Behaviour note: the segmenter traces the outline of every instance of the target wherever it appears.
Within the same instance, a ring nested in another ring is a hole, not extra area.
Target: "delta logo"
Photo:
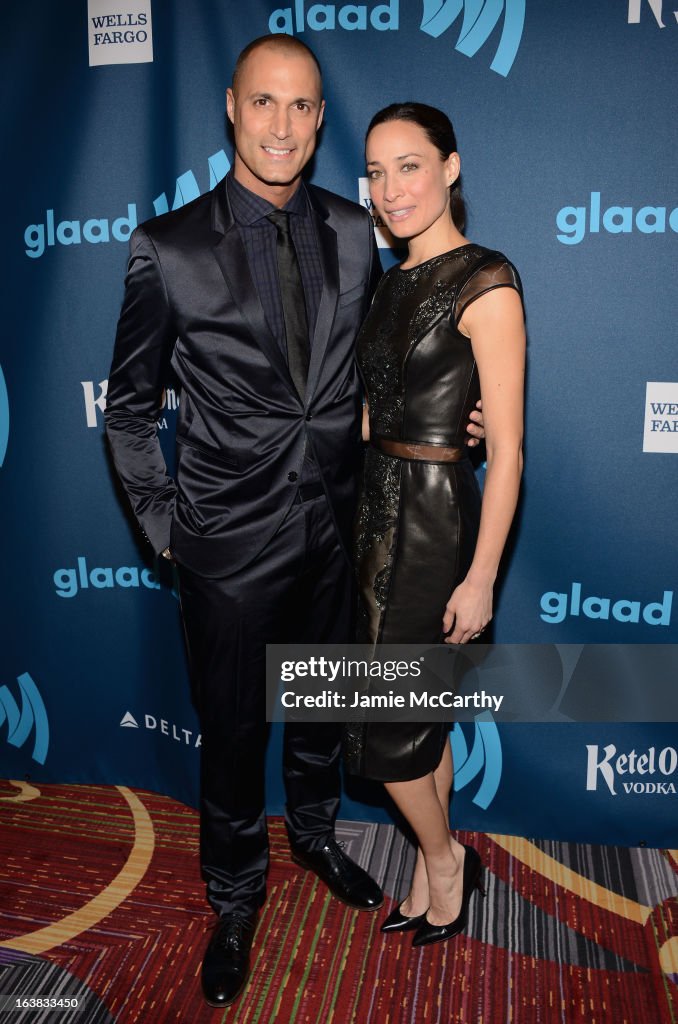
[[[139,720],[128,710],[123,716],[119,724],[121,728],[130,729],[143,729],[155,732],[160,735],[179,743],[197,749],[201,747],[201,734],[194,729],[189,729],[167,719],[149,713],[145,713]]]

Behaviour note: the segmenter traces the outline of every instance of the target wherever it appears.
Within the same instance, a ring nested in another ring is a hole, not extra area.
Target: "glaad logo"
[[[175,724],[164,719],[157,719],[154,715],[144,714],[144,726],[147,730],[156,731],[177,742],[197,748],[201,747],[201,734],[196,733],[192,730],[180,727]],[[135,718],[130,712],[126,712],[120,722],[120,728],[140,728],[139,724]]]
[[[502,752],[499,734],[496,724],[489,712],[483,712],[476,717],[473,744],[470,753],[460,723],[455,723],[451,735],[452,753],[455,767],[454,778],[454,790],[458,791],[471,783],[482,772],[481,784],[471,801],[484,810],[488,808],[498,791],[502,772]]]
[[[334,30],[338,27],[347,31],[368,30],[368,8],[366,4],[357,5],[351,4],[342,5],[315,3],[305,10],[305,0],[295,0],[293,12],[291,7],[275,9],[270,16],[268,25],[270,33],[279,33],[291,34],[309,29],[315,31]],[[369,11],[369,24],[378,31],[397,30],[399,26],[399,0],[388,0],[388,2],[378,4]]]
[[[619,795],[614,785],[620,781],[625,794],[663,795],[676,794],[676,787],[678,764],[678,751],[672,747],[666,747],[658,752],[654,746],[649,747],[645,753],[637,754],[635,750],[617,755],[617,749],[613,743],[603,747],[603,757],[599,753],[599,745],[587,745],[588,758],[587,763],[586,790],[597,791],[599,775],[613,796]],[[675,777],[671,781],[667,781],[671,776]]]
[[[122,566],[116,569],[109,567],[95,567],[89,570],[85,556],[78,556],[77,561],[77,568],[62,568],[55,571],[53,577],[57,595],[62,598],[73,598],[82,590],[90,588],[99,589],[111,589],[115,587],[128,588],[137,588],[141,586],[154,590],[161,590],[161,584],[151,569],[128,566]]]
[[[451,27],[463,10],[464,15],[455,50],[472,58],[489,38],[504,12],[504,22],[498,47],[490,68],[505,78],[511,69],[521,41],[525,17],[525,0],[429,0],[424,0],[420,30],[436,39]],[[277,8],[270,16],[268,26],[270,32],[292,34],[306,31],[330,31],[340,29],[347,31],[366,31],[369,26],[378,31],[397,31],[400,26],[399,0],[388,0],[369,9],[367,4],[313,4],[307,8],[304,0],[295,0],[294,7]]]
[[[611,598],[594,596],[586,597],[582,600],[582,583],[572,582],[570,593],[546,592],[541,597],[541,618],[544,622],[560,623],[569,615],[575,617],[582,615],[588,619],[607,620],[612,618],[621,623],[640,623],[641,619],[647,624],[653,626],[670,626],[673,591],[663,591],[663,600],[642,605],[640,601],[622,598],[612,602]]]
[[[628,9],[628,24],[640,24],[642,0],[629,0]],[[648,5],[652,13],[659,28],[665,28],[666,24],[664,23],[662,14],[663,0],[648,0]],[[678,23],[678,11],[673,11],[674,17]]]
[[[5,379],[0,366],[0,466],[3,465],[7,449],[9,436],[9,425],[10,419],[8,394]]]
[[[99,426],[98,413],[101,413],[102,419],[105,411],[108,385],[108,379],[96,383],[92,381],[80,381],[83,388],[87,428],[95,428]],[[180,398],[176,391],[171,388],[165,388],[163,395],[162,409],[173,412],[178,409]],[[157,423],[160,430],[168,426],[166,417],[161,417]],[[95,392],[95,388],[99,390],[97,395]]]
[[[612,205],[601,211],[601,192],[591,192],[589,206],[567,206],[560,209],[556,216],[557,240],[563,244],[570,245],[580,244],[587,232],[595,234],[602,230],[611,234],[631,234],[635,229],[644,234],[666,233],[667,225],[673,232],[678,232],[678,207],[668,211],[665,206],[643,206],[635,212],[633,207]]]
[[[647,382],[646,391],[643,452],[651,452],[678,453],[678,382],[654,382]]]
[[[45,253],[46,249],[57,245],[70,246],[85,243],[96,244],[107,243],[113,240],[126,242],[138,223],[136,203],[129,203],[127,207],[127,216],[120,216],[111,223],[108,218],[90,218],[83,223],[79,220],[64,220],[57,222],[53,209],[46,210],[44,223],[27,225],[24,233],[25,253],[29,258],[38,259]],[[177,209],[201,194],[194,173],[190,170],[177,177],[175,196],[171,209]],[[230,161],[222,149],[208,158],[210,190],[221,181],[230,168]],[[168,212],[169,206],[165,192],[152,201],[156,215]]]
[[[106,243],[111,241],[111,236],[118,241],[128,241],[131,234],[137,225],[136,204],[128,204],[126,216],[117,217],[110,226],[108,218],[92,218],[81,224],[80,220],[64,220],[56,223],[53,209],[46,210],[45,223],[29,225],[24,232],[25,251],[27,256],[34,259],[40,258],[44,254],[46,247],[79,245],[84,241],[93,244]]]
[[[7,741],[18,749],[25,744],[34,728],[34,740],[32,754],[32,759],[41,764],[46,762],[49,744],[49,726],[45,706],[37,686],[28,673],[22,673],[17,679],[21,700],[21,709],[7,686],[0,686],[0,728],[6,721],[8,726]]]

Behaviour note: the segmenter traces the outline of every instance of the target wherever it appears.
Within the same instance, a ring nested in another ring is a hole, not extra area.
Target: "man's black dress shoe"
[[[244,988],[249,976],[250,951],[255,929],[256,917],[234,913],[221,916],[209,943],[203,959],[201,980],[204,998],[210,1006],[219,1007],[228,1006],[236,1000]]]
[[[402,914],[400,906],[391,911],[380,927],[381,932],[386,933],[401,931],[408,931],[417,929],[424,920],[426,916],[426,911],[420,915],[408,917]]]
[[[358,865],[347,856],[335,838],[331,837],[321,850],[309,852],[293,848],[291,854],[294,862],[316,874],[328,887],[334,896],[355,909],[362,910],[375,910],[383,905],[383,892],[376,882]]]
[[[476,887],[485,896],[485,890],[480,880],[482,865],[481,859],[474,847],[464,844],[465,854],[463,868],[463,884],[461,908],[459,914],[455,920],[446,925],[435,925],[430,923],[425,915],[413,938],[412,946],[421,946],[449,939],[463,931],[468,922],[468,913],[470,898]]]

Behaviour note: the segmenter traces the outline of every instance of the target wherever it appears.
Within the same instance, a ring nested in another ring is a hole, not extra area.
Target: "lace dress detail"
[[[400,491],[400,462],[372,449],[367,452],[364,476],[364,488],[357,516],[355,552],[356,564],[361,566],[370,578],[365,580],[366,592],[372,593],[376,607],[382,612],[386,606],[390,579],[391,557],[397,520]],[[365,637],[364,624],[358,631],[358,640]],[[365,610],[361,603],[361,611]]]

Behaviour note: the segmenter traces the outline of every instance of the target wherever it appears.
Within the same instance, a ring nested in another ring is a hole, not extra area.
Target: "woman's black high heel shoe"
[[[463,869],[463,880],[462,901],[459,914],[455,920],[445,925],[435,925],[430,923],[424,915],[413,939],[412,946],[421,946],[448,939],[458,934],[464,930],[468,922],[468,913],[470,898],[476,887],[484,897],[485,890],[481,883],[481,877],[482,863],[479,855],[473,847],[464,844],[465,854]]]
[[[418,928],[425,919],[426,911],[422,914],[411,917],[404,916],[401,912],[400,905],[390,913],[380,926],[380,931],[384,933],[413,930]]]

